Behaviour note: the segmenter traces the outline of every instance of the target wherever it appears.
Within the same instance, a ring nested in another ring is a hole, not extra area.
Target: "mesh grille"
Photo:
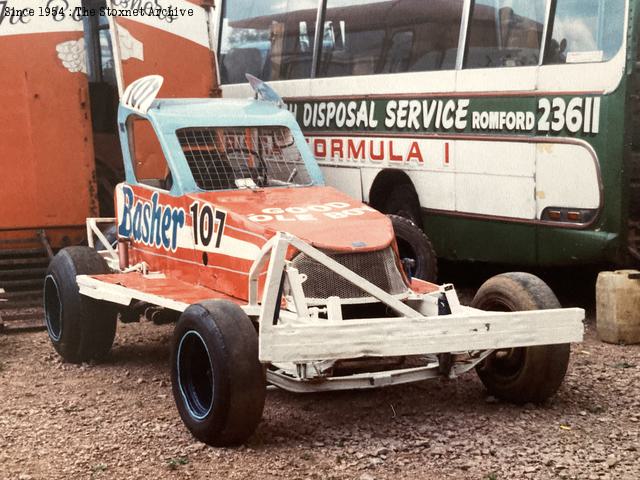
[[[259,187],[297,185],[306,185],[310,183],[310,179],[299,151],[289,130],[284,127],[232,128],[197,127],[176,130],[176,133],[191,172],[198,187],[206,191],[235,189],[252,182]]]
[[[404,293],[408,289],[398,268],[395,260],[395,256],[391,247],[380,251],[352,254],[339,254],[324,252],[331,258],[390,294],[395,295]],[[337,296],[343,299],[353,299],[369,297],[368,294],[350,282],[304,254],[300,254],[293,259],[292,265],[302,273],[307,275],[307,279],[303,284],[303,289],[309,303],[323,303],[329,296]]]

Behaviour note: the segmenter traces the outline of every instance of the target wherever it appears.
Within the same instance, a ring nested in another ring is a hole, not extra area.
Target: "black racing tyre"
[[[496,397],[517,404],[530,403],[541,403],[554,394],[559,388],[565,376],[569,362],[570,344],[560,344],[509,349],[496,351],[479,365],[476,370],[481,380],[489,392]],[[471,306],[482,310],[495,311],[520,311],[561,308],[559,301],[547,284],[539,278],[527,273],[515,272],[498,275],[487,280],[476,293]]]
[[[261,420],[266,392],[266,382],[265,371],[258,358],[258,335],[251,321],[239,306],[229,301],[208,301],[189,306],[181,315],[174,332],[172,345],[171,366],[172,389],[175,402],[180,415],[188,430],[199,440],[210,445],[219,447],[236,445],[245,442],[253,433]]]
[[[380,209],[385,214],[395,215],[406,218],[410,220],[419,227],[423,226],[420,204],[417,194],[411,184],[398,184],[390,191]]]
[[[413,264],[411,275],[420,279],[432,282],[436,282],[438,272],[437,257],[434,249],[426,234],[409,219],[396,215],[388,215],[392,223],[396,239],[401,260],[411,260]]]
[[[108,266],[102,257],[94,250],[88,247],[75,246],[63,249],[52,260],[48,268],[44,286],[44,299],[45,321],[49,337],[55,349],[66,362],[77,363],[101,360],[109,353],[115,336],[117,319],[117,308],[113,304],[99,301],[80,295],[75,275],[96,275],[109,273]]]

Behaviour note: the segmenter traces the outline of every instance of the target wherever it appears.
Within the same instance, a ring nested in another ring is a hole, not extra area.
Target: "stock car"
[[[64,248],[54,257],[48,269],[44,291],[45,319],[51,343],[66,362],[86,362],[104,359],[112,348],[117,322],[148,320],[158,323],[175,322],[171,348],[172,395],[184,424],[197,439],[215,447],[243,443],[255,430],[262,416],[267,383],[294,392],[374,388],[441,377],[452,378],[475,369],[490,394],[515,403],[542,402],[558,390],[568,366],[570,343],[583,340],[583,309],[562,309],[550,288],[541,279],[526,273],[507,273],[489,279],[478,291],[470,307],[461,305],[453,285],[438,285],[419,278],[432,276],[435,269],[423,263],[435,261],[426,236],[407,219],[386,216],[323,183],[321,172],[292,114],[268,85],[249,77],[257,98],[244,100],[208,99],[157,99],[163,78],[150,75],[131,84],[122,96],[118,119],[126,176],[115,192],[116,219],[87,219],[89,246]],[[111,245],[102,230],[110,223],[116,226],[117,242]],[[413,249],[398,248],[395,232],[410,238]],[[161,153],[151,154],[147,146],[155,142]]]

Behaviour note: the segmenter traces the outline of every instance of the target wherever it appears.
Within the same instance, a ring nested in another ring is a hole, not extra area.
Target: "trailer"
[[[124,176],[116,126],[119,96],[133,80],[152,73],[161,73],[165,79],[164,94],[169,97],[207,97],[219,95],[216,62],[211,50],[213,2],[190,0],[158,0],[155,4],[164,7],[169,3],[175,10],[135,16],[129,14],[138,7],[147,8],[150,2],[115,2],[108,0],[1,0],[0,5],[0,100],[0,162],[3,174],[0,184],[0,286],[6,290],[6,301],[0,309],[8,326],[42,324],[41,298],[44,275],[52,253],[64,247],[86,243],[84,223],[87,217],[112,216],[114,187]],[[140,161],[145,161],[145,140],[140,138]],[[116,3],[119,9],[105,11]]]
[[[149,76],[134,82],[123,94],[118,119],[126,181],[116,187],[115,218],[87,220],[91,246],[61,249],[49,266],[44,291],[46,328],[55,350],[68,362],[102,360],[111,350],[118,318],[126,323],[146,319],[159,323],[176,321],[171,352],[172,392],[183,423],[198,440],[217,447],[242,443],[253,433],[261,419],[267,383],[294,392],[376,388],[440,377],[454,378],[475,368],[490,394],[515,403],[542,402],[559,390],[567,368],[571,342],[582,341],[584,309],[563,309],[550,288],[534,275],[520,273],[502,274],[485,282],[469,307],[461,305],[453,285],[436,285],[412,277],[412,265],[400,257],[394,234],[394,222],[405,222],[428,240],[416,225],[401,217],[387,216],[326,185],[295,118],[269,86],[250,76],[257,100],[188,99],[155,99],[162,86],[162,76]],[[157,138],[156,162],[141,166],[137,160],[136,132],[153,132]],[[118,236],[117,248],[111,248],[98,225],[102,223],[114,223]],[[107,247],[99,253],[91,247],[94,237]]]

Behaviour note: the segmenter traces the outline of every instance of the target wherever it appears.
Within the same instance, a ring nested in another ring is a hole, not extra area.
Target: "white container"
[[[598,277],[596,287],[596,321],[598,335],[603,342],[621,344],[633,344],[640,343],[640,272],[636,270],[621,270],[612,272],[601,272]]]

